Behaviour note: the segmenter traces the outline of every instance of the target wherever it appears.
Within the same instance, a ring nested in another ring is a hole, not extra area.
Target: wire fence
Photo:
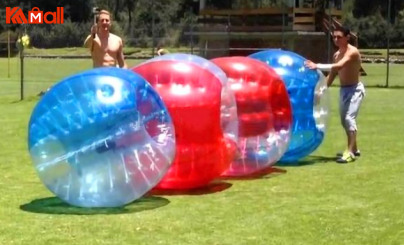
[[[242,35],[238,32],[234,32],[228,27],[204,34],[197,26],[182,26],[181,30],[173,31],[174,35],[144,39],[143,41],[153,45],[142,48],[135,47],[126,53],[126,61],[130,67],[155,56],[157,46],[162,46],[172,52],[178,52],[198,55],[209,59],[222,56],[245,56],[263,50],[273,48],[287,48],[306,57],[315,51],[319,51],[323,54],[327,54],[326,34],[322,33],[323,40],[318,41],[316,36],[309,38],[305,36],[298,40],[288,32],[258,33],[249,33]],[[92,68],[92,62],[87,50],[83,53],[66,52],[59,55],[45,49],[40,52],[28,52],[22,60],[18,55],[10,58],[6,55],[0,58],[0,98],[10,97],[16,100],[37,96],[46,91],[49,87],[67,77]],[[404,87],[404,82],[401,75],[404,61],[404,51],[398,50],[392,50],[388,53],[384,49],[378,50],[367,50],[362,52],[363,67],[367,75],[362,78],[366,85],[374,87],[385,87],[388,82],[388,87]],[[137,38],[130,38],[131,42],[139,42]],[[23,60],[24,68],[20,68]]]
[[[21,74],[21,60],[17,58],[12,58],[9,64],[6,58],[0,58],[0,97],[7,97],[16,100],[38,96],[49,88],[49,87],[67,77],[92,68],[92,63],[90,59],[40,58],[33,58],[28,57],[24,58],[24,65],[23,76]],[[363,67],[367,74],[367,76],[361,78],[368,87],[385,87],[387,76],[387,63],[364,63]],[[404,88],[404,82],[402,78],[402,74],[403,64],[390,64],[389,71],[389,87],[393,88],[397,87]],[[144,59],[126,59],[130,67],[144,61]],[[20,82],[23,77],[23,83]]]

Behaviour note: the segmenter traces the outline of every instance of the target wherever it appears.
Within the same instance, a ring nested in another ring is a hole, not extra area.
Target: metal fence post
[[[153,58],[155,55],[155,44],[156,46],[155,41],[155,19],[154,0],[151,0],[151,9],[152,21],[151,25],[152,23],[152,50],[151,54]]]
[[[386,70],[387,68],[386,75],[386,82],[385,87],[388,88],[389,86],[389,76],[390,58],[390,53],[389,55],[390,49],[390,36],[391,32],[390,30],[391,24],[390,26],[391,12],[391,0],[389,0],[388,3],[388,20],[387,37],[387,57],[386,61],[387,65]]]
[[[11,48],[10,41],[11,43],[10,36],[10,30],[8,30],[7,46],[8,58],[8,78],[10,78],[10,66],[11,52]]]
[[[189,16],[190,20],[190,42],[191,54],[193,54],[193,44],[194,46],[193,41],[194,41],[193,38],[193,14],[192,7],[191,5],[190,12],[190,18]]]
[[[20,50],[20,100],[23,100],[24,98],[24,48],[22,44],[21,43],[22,48]],[[20,36],[20,42],[22,42],[21,39],[22,36]]]

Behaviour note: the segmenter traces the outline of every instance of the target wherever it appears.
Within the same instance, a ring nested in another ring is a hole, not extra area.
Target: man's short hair
[[[96,20],[98,22],[100,15],[103,14],[107,15],[111,18],[109,19],[112,20],[112,16],[110,12],[106,10],[102,9],[104,10],[101,10],[97,13]]]
[[[350,35],[350,29],[346,27],[342,26],[338,26],[332,31],[338,31],[342,32],[344,36],[346,36]]]

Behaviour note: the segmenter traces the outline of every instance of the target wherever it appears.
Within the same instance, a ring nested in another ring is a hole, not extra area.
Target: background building
[[[229,0],[219,1],[199,0],[199,18],[200,28],[198,32],[200,50],[202,55],[208,58],[212,58],[221,56],[248,55],[262,49],[273,48],[281,48],[293,51],[317,62],[328,62],[333,51],[332,41],[328,34],[327,23],[341,20],[343,0],[247,0]]]

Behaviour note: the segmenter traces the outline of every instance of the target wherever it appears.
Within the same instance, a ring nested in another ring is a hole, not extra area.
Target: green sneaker
[[[354,156],[357,157],[361,156],[361,154],[360,150],[356,150],[358,151],[354,152]],[[344,152],[338,152],[336,155],[336,157],[341,158],[342,157]]]
[[[343,157],[341,157],[335,161],[338,163],[349,163],[355,161],[355,155],[352,153],[348,151],[345,151],[342,156]]]

